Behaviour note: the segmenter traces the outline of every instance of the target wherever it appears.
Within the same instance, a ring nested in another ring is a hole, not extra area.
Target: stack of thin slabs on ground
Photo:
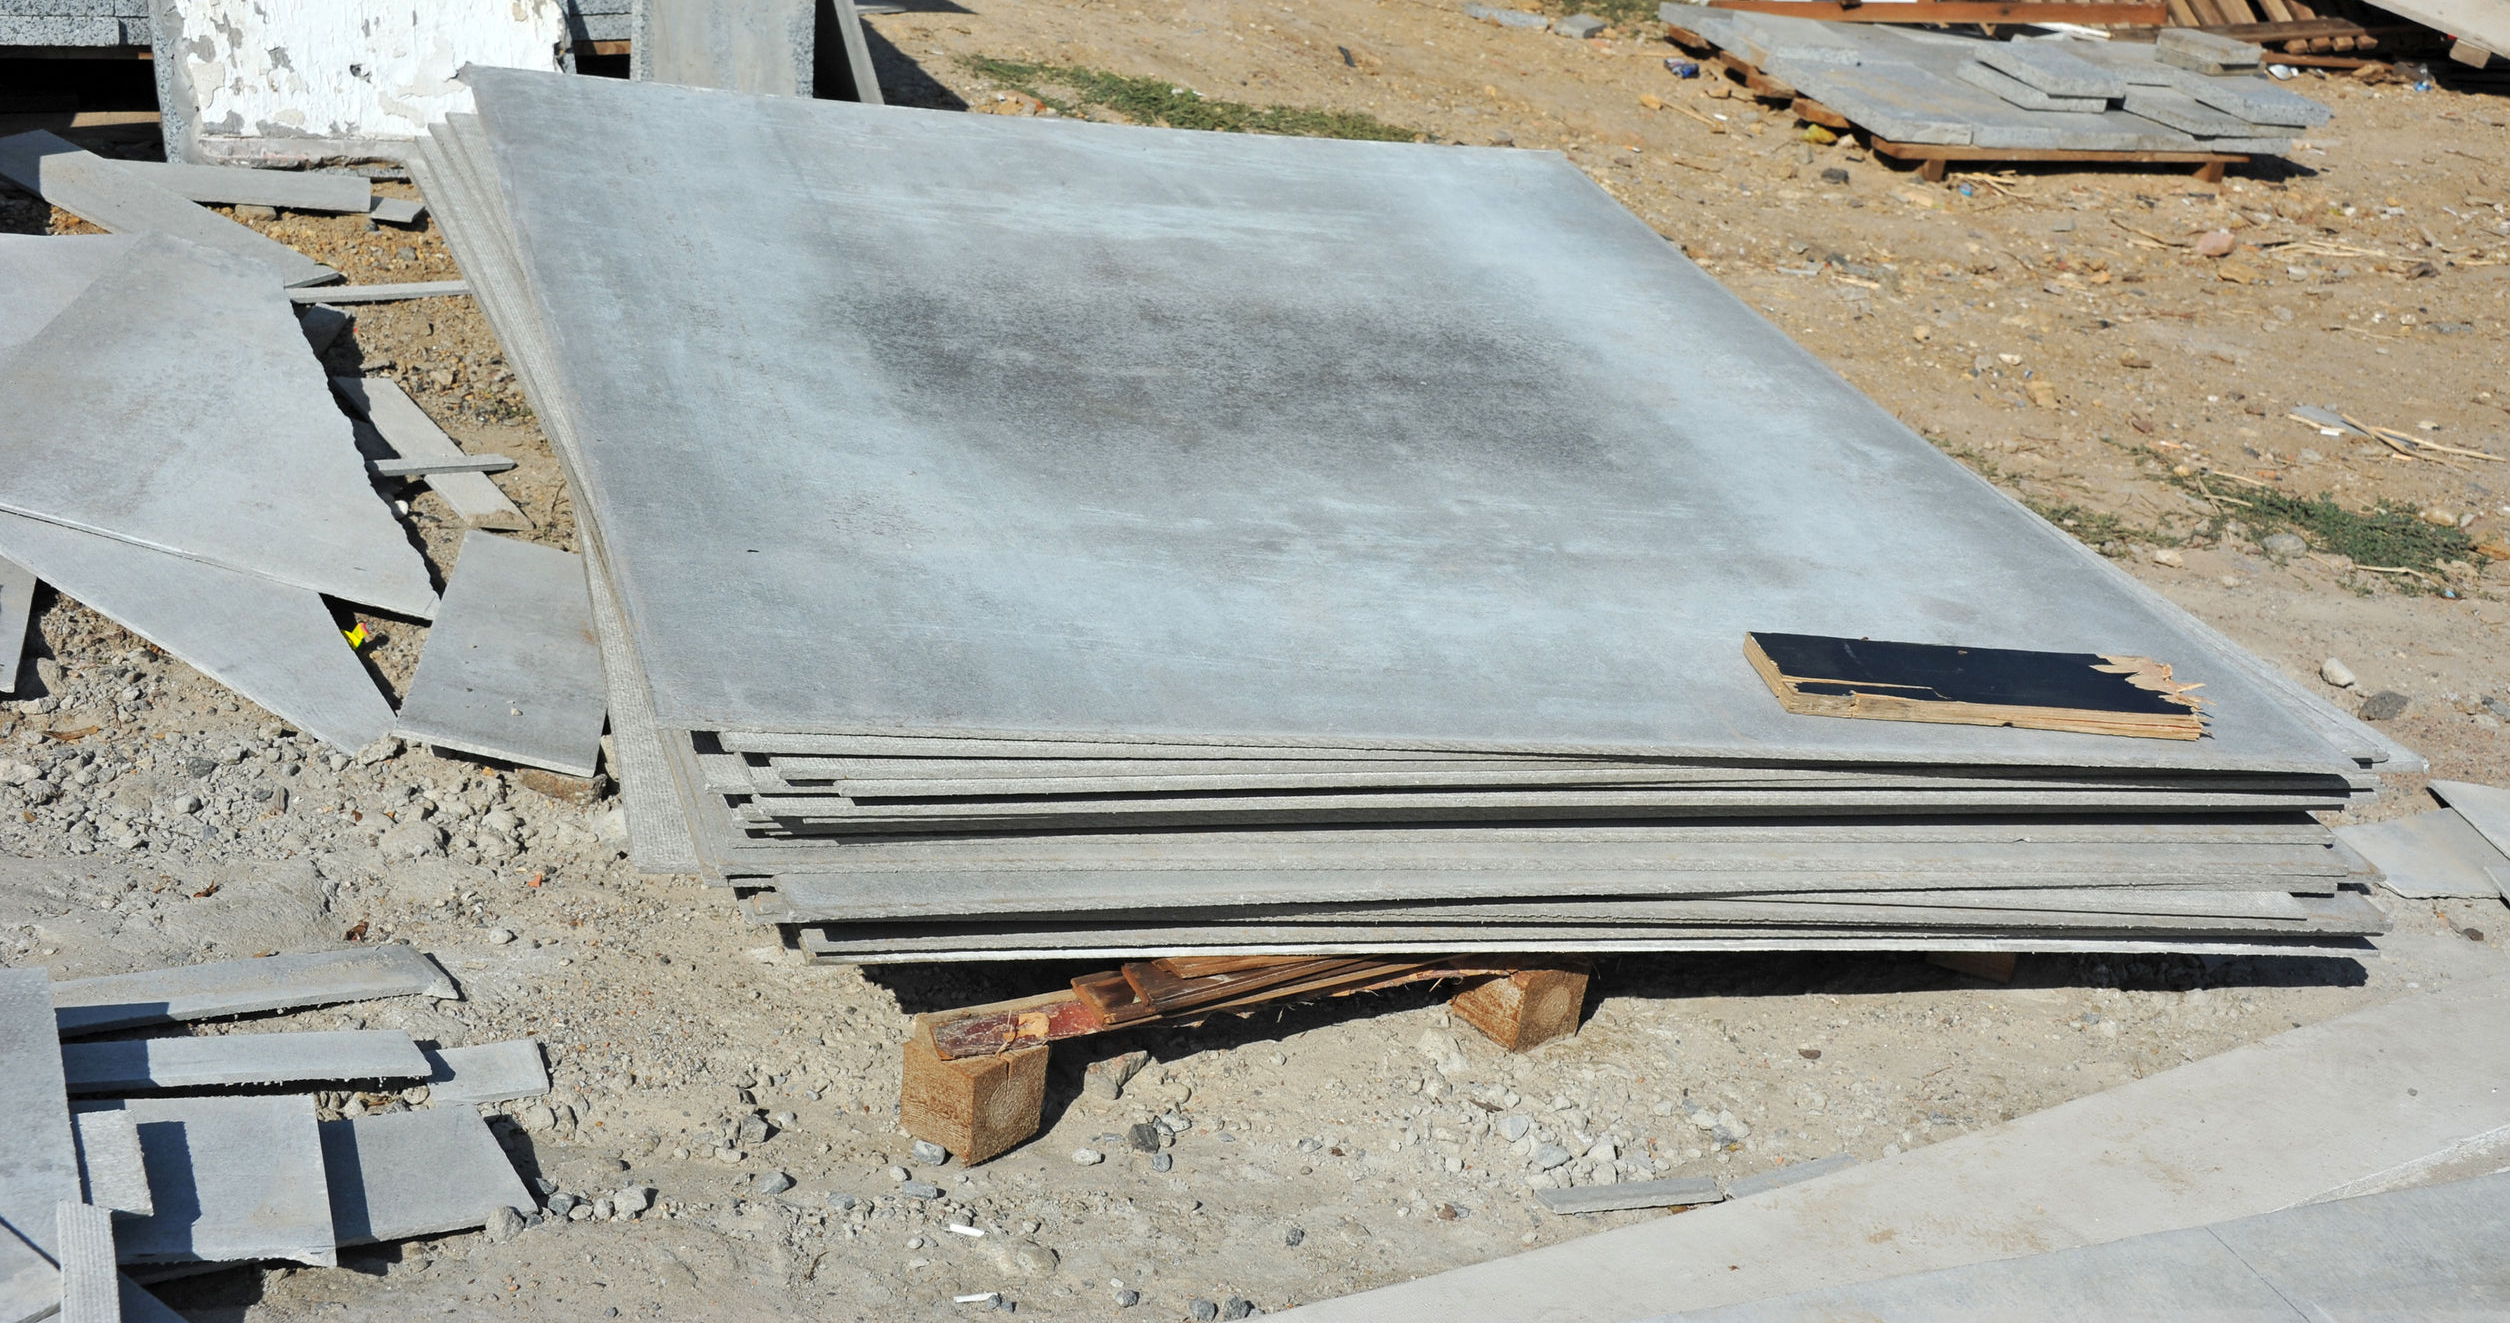
[[[537,1044],[525,1041],[435,1051],[397,1030],[290,1033],[244,1032],[103,1039],[92,1035],[179,1021],[397,996],[454,996],[440,969],[410,948],[396,946],[243,961],[54,982],[43,968],[0,970],[0,1197],[0,1271],[0,1319],[114,1317],[91,1308],[119,1297],[126,1318],[173,1318],[116,1268],[147,1278],[222,1264],[277,1260],[331,1266],[340,1247],[480,1227],[505,1207],[528,1213],[536,1206],[478,1107],[548,1091]],[[313,1088],[346,1090],[348,1114],[321,1113]]]
[[[2009,41],[1881,24],[1845,23],[1668,3],[1663,18],[1793,87],[1875,135],[1898,143],[2037,151],[2286,153],[2302,130],[2327,122],[2328,107],[2278,86],[2259,74],[2260,48],[2200,32],[2167,28],[2155,44],[2038,39]]]
[[[1223,952],[1863,949],[2353,951],[2384,926],[2359,865],[2311,815],[2366,795],[2397,750],[1962,470],[1749,311],[1556,155],[1008,121],[475,69],[478,112],[439,127],[414,167],[571,478],[637,865],[702,874],[830,960]],[[2204,737],[2165,739],[1795,714],[1745,656],[1752,630],[2159,658],[2206,697]]]
[[[2444,807],[2397,819],[2337,828],[2336,837],[2380,871],[2384,888],[2409,899],[2510,897],[2510,789],[2438,779],[2430,787]]]
[[[393,712],[340,631],[329,598],[424,620],[436,607],[430,573],[410,537],[376,489],[296,314],[267,264],[161,233],[82,237],[0,236],[0,379],[0,555],[318,738],[351,751],[391,732]]]

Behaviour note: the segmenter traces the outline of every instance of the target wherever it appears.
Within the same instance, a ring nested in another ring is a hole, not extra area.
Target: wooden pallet
[[[1059,1041],[1162,1023],[1179,1023],[1294,1001],[1343,996],[1424,981],[1456,981],[1462,988],[1449,1004],[1454,1013],[1508,1051],[1523,1051],[1574,1032],[1586,996],[1587,972],[1584,963],[1546,957],[1318,957],[1230,956],[1156,958],[1073,980],[1070,987],[1043,995],[918,1016],[906,1044],[901,1087],[901,1124],[910,1134],[946,1147],[964,1163],[984,1162],[1028,1139],[1041,1125],[1048,1050]]]

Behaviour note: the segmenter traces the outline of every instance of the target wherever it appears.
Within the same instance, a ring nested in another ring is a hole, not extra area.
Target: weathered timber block
[[[1011,1149],[1037,1132],[1041,1122],[1049,1047],[1041,1044],[990,1055],[944,1060],[934,1048],[929,1025],[919,1018],[905,1048],[901,1088],[901,1125],[910,1135],[944,1146],[969,1165],[980,1163]]]
[[[1585,998],[1589,974],[1582,968],[1529,968],[1480,983],[1451,999],[1450,1009],[1484,1035],[1510,1052],[1520,1052],[1575,1033]]]

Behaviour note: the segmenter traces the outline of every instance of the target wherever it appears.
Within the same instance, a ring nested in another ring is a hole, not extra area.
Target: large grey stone
[[[2073,54],[2072,47],[2081,43],[2058,43],[2042,41],[2011,41],[1980,43],[1975,58],[1980,63],[2051,96],[2113,100],[2124,95],[2126,82],[2119,74]]]
[[[2108,109],[2108,101],[2100,97],[2070,97],[2053,95],[1980,62],[1961,66],[1956,76],[1965,82],[1988,91],[2008,102],[2028,109],[2076,113],[2099,113]]]
[[[438,618],[405,695],[398,721],[401,736],[443,747],[589,778],[597,772],[606,701],[583,560],[575,554],[474,530],[465,535]]]
[[[197,205],[181,195],[49,133],[38,130],[0,139],[0,176],[109,231],[164,234],[246,259],[287,286],[320,284],[338,280],[340,274],[259,233]]]
[[[165,235],[149,235],[0,365],[0,393],[13,402],[0,416],[0,510],[73,527],[419,618],[432,614],[435,599],[426,567],[390,508],[375,494],[344,418],[283,292],[253,266]],[[38,248],[65,240],[9,235],[0,245]]]
[[[302,1096],[135,1098],[121,1104],[137,1125],[154,1205],[151,1215],[124,1220],[117,1236],[120,1261],[126,1264],[213,1263],[282,1259],[314,1266],[335,1266],[336,1245],[321,1137],[311,1098]]]

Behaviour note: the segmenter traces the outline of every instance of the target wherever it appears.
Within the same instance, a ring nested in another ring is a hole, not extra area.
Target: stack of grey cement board
[[[2357,863],[2312,817],[2374,790],[2377,765],[2413,760],[1965,472],[1760,319],[1555,154],[1039,123],[474,69],[478,113],[440,125],[413,166],[571,477],[637,866],[700,874],[832,960],[971,959],[1028,953],[1795,949],[2350,951],[2383,926]],[[2212,730],[2194,742],[1803,716],[1785,713],[1743,655],[1751,629],[2155,656],[2206,687]]]
[[[40,967],[0,970],[0,1226],[0,1293],[0,1320],[178,1320],[138,1283],[223,1264],[277,1260],[332,1266],[341,1247],[458,1231],[537,1209],[480,1108],[549,1091],[539,1046],[529,1040],[441,1049],[396,1030],[277,1033],[236,1030],[186,1036],[181,1022],[396,997],[458,995],[434,962],[406,946],[389,945],[55,981]]]
[[[2301,130],[2326,122],[2329,109],[2257,75],[2258,48],[2171,28],[2155,43],[2033,39],[2006,41],[1870,23],[1840,23],[1667,3],[1662,16],[1795,88],[1873,134],[1898,143],[2036,150],[2285,153]],[[2187,65],[2234,69],[2244,58],[2246,72],[2208,73]],[[2183,54],[2187,40],[2221,43]]]

